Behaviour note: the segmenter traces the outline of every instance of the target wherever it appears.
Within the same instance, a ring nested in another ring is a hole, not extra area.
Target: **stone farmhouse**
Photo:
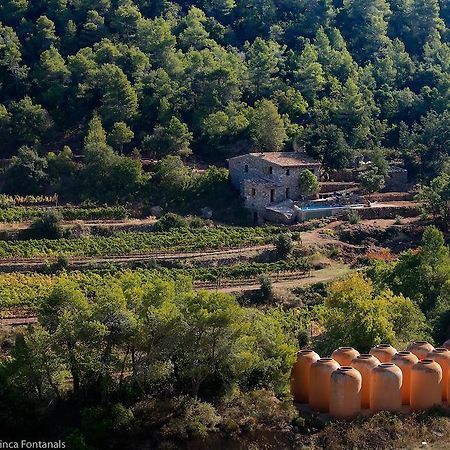
[[[238,189],[245,202],[245,207],[252,211],[254,223],[260,223],[265,220],[276,221],[289,221],[289,210],[294,214],[293,202],[300,200],[301,196],[298,182],[300,173],[306,169],[308,169],[320,178],[321,163],[302,152],[267,152],[263,153],[250,153],[228,159],[231,183]],[[276,216],[285,216],[283,220],[277,220]]]

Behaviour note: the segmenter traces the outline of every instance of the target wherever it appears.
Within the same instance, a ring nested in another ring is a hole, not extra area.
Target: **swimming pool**
[[[353,204],[351,205],[337,205],[333,206],[329,205],[315,205],[305,206],[300,208],[301,211],[316,211],[330,209],[334,210],[337,209],[346,209],[357,208],[361,208],[365,206],[364,204]]]

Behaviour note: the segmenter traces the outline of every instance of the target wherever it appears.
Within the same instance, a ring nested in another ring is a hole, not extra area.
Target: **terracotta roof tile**
[[[242,155],[230,159],[240,158],[244,156],[251,156],[255,158],[259,158],[273,164],[285,167],[312,166],[317,166],[321,163],[303,152],[263,152],[259,153],[255,152],[246,155]]]

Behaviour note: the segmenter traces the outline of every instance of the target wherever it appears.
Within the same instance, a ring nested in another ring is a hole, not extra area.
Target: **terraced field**
[[[60,256],[60,255],[77,257],[88,256],[131,255],[165,251],[199,251],[211,249],[239,248],[270,243],[280,233],[280,229],[273,227],[245,228],[224,227],[208,227],[189,229],[185,228],[164,232],[119,232],[112,236],[85,236],[75,239],[68,238],[51,240],[52,239],[44,239],[20,241],[0,241],[0,258],[6,259]]]
[[[32,221],[43,217],[52,212],[60,214],[63,220],[101,220],[122,219],[128,217],[128,212],[126,208],[122,206],[102,207],[94,207],[90,208],[84,207],[34,207],[13,206],[9,207],[4,207],[0,208],[0,223],[8,223],[28,221]]]
[[[38,308],[41,301],[50,291],[57,282],[71,281],[79,284],[87,292],[100,282],[102,278],[112,279],[119,283],[126,283],[131,277],[139,280],[140,284],[152,283],[156,279],[178,279],[182,277],[193,282],[199,287],[214,287],[216,282],[220,281],[225,286],[229,286],[231,281],[237,281],[239,285],[245,282],[251,283],[257,281],[257,277],[262,274],[273,274],[278,276],[301,277],[312,267],[306,258],[299,258],[269,263],[243,263],[211,268],[196,267],[183,269],[158,267],[153,269],[120,269],[112,268],[108,270],[97,271],[93,270],[65,272],[59,274],[15,273],[0,274],[0,311],[6,311],[12,308]]]

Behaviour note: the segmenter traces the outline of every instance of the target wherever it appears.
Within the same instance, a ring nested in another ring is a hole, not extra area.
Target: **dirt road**
[[[322,282],[328,282],[343,277],[352,272],[349,266],[345,264],[337,262],[333,262],[329,267],[311,272],[310,276],[305,275],[296,277],[288,280],[284,279],[277,282],[274,276],[271,277],[273,286],[280,288],[291,288],[299,286],[307,286]],[[255,281],[250,283],[245,283],[233,286],[226,286],[226,284],[222,287],[217,288],[211,287],[207,288],[207,290],[216,290],[223,292],[231,293],[253,291],[260,289],[260,283]]]
[[[267,244],[249,247],[233,248],[219,250],[202,251],[192,252],[156,252],[141,254],[111,255],[107,256],[67,257],[70,267],[74,269],[80,269],[86,266],[109,264],[127,264],[139,262],[158,261],[167,261],[189,259],[214,259],[219,260],[241,255],[252,256],[267,250],[273,250],[275,247],[271,244]],[[6,258],[0,259],[0,272],[7,272],[12,271],[16,272],[33,270],[45,264],[57,261],[57,256],[49,256],[45,257],[25,258]]]

